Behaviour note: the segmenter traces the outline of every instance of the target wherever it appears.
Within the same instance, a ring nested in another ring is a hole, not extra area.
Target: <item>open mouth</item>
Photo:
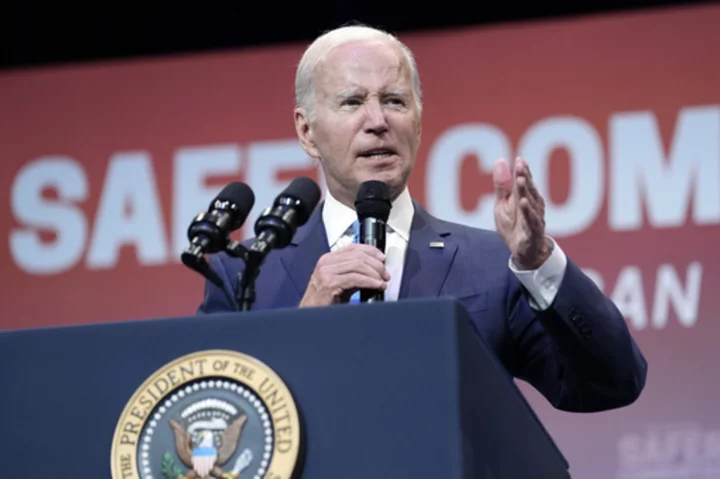
[[[387,158],[396,154],[394,150],[386,148],[379,148],[375,149],[369,150],[362,152],[359,156],[366,158],[375,159],[380,159]]]

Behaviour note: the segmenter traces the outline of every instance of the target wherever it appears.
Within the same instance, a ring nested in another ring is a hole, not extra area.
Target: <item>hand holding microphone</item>
[[[380,182],[369,181],[362,184],[357,194],[355,203],[360,227],[358,242],[324,255],[318,261],[300,305],[302,307],[323,306],[338,303],[348,302],[352,294],[359,290],[362,301],[382,301],[390,276],[385,266],[385,246],[386,224],[391,205],[386,185]]]

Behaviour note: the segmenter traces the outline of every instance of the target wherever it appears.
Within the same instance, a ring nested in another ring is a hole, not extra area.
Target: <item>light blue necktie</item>
[[[355,220],[352,226],[354,232],[353,243],[359,243],[359,221]],[[360,303],[360,291],[358,290],[351,296],[350,303],[355,304]]]

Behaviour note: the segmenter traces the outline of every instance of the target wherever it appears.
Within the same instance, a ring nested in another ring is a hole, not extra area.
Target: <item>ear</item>
[[[415,128],[415,131],[417,142],[418,149],[421,143],[422,135],[422,120],[420,115],[418,112],[417,116]]]
[[[294,110],[294,120],[296,132],[300,143],[305,152],[312,158],[320,158],[320,154],[315,144],[313,137],[313,132],[314,133],[311,121],[307,111],[304,109],[299,107]]]

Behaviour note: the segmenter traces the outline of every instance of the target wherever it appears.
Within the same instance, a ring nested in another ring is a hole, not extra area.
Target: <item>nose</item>
[[[365,132],[372,134],[379,135],[386,132],[389,129],[385,112],[379,102],[376,98],[372,98],[367,101],[365,106],[366,116]]]

